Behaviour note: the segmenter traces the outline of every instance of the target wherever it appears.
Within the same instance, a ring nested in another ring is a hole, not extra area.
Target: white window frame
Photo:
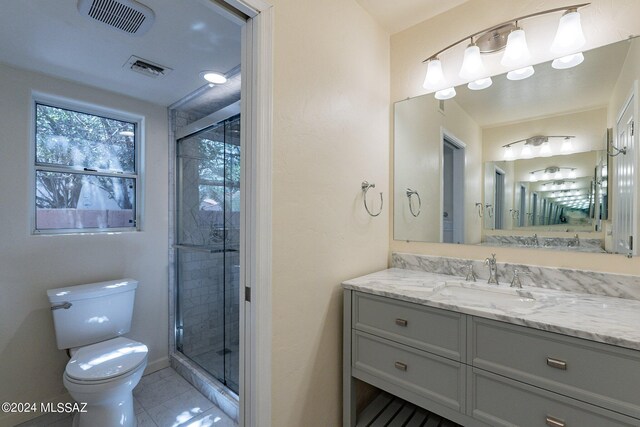
[[[33,91],[31,98],[30,139],[29,137],[30,151],[29,187],[30,191],[30,226],[32,235],[58,235],[81,234],[117,234],[125,232],[133,232],[142,231],[142,224],[144,200],[144,172],[145,120],[144,116],[72,99]],[[135,123],[136,129],[134,155],[135,173],[112,174],[117,177],[133,179],[135,183],[135,225],[132,227],[49,229],[40,230],[36,228],[36,187],[37,183],[36,176],[36,171],[71,172],[86,175],[95,175],[102,176],[111,174],[103,172],[95,172],[75,169],[70,167],[58,166],[47,166],[39,165],[36,160],[36,108],[38,104],[45,105],[55,108],[65,109],[115,120]]]

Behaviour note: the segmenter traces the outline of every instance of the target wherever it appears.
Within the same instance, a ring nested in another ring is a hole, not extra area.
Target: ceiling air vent
[[[103,23],[111,27],[128,34],[141,35],[147,32],[151,26],[154,20],[154,14],[152,10],[146,6],[133,0],[79,0],[78,5],[78,9],[81,14]]]
[[[123,66],[123,68],[129,68],[133,71],[155,78],[163,77],[173,70],[172,69],[135,56],[131,56],[127,62]]]

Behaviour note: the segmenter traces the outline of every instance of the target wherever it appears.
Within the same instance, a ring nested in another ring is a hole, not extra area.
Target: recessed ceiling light
[[[207,81],[214,84],[223,84],[227,82],[227,78],[222,74],[217,72],[211,71],[204,71],[201,73],[201,77],[205,79]]]

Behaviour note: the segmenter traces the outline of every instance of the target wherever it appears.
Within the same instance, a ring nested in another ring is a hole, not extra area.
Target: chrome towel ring
[[[414,217],[416,217],[420,214],[421,210],[421,199],[418,192],[407,187],[406,194],[408,198],[409,209],[411,213]],[[418,202],[418,207],[417,212],[414,212],[412,201],[412,197],[414,194],[417,198]]]
[[[375,188],[375,184],[371,183],[371,184],[366,181],[362,181],[361,187],[363,194],[364,206],[368,214],[373,217],[377,217],[382,212],[383,206],[383,195],[381,191],[380,194],[380,208],[378,212],[374,214],[371,211],[368,207],[367,202],[367,197],[366,199],[367,191],[371,188]]]

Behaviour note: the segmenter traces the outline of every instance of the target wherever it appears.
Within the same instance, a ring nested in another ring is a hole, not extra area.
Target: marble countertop
[[[392,268],[343,282],[343,288],[383,296],[443,309],[586,339],[632,349],[640,350],[640,301],[636,300],[524,286],[520,292],[510,288],[508,283],[495,287],[480,279],[476,282],[464,282],[464,278],[454,276],[394,268]],[[453,287],[458,287],[457,291],[467,286],[472,288],[468,296],[463,292],[454,293],[447,291],[447,282]],[[488,291],[488,297],[474,298],[472,294],[479,291]],[[496,298],[491,297],[491,292],[496,292]],[[513,301],[508,299],[514,297]]]

